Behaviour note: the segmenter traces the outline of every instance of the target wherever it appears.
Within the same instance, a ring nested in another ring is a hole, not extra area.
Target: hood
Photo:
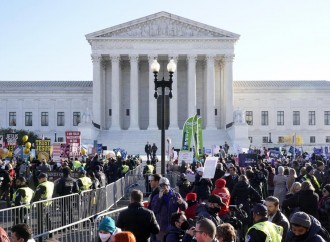
[[[311,215],[309,215],[311,219],[311,226],[309,232],[308,238],[307,239],[313,238],[312,237],[316,234],[318,234],[321,228],[321,224],[316,218]],[[308,239],[307,241],[309,241]]]
[[[221,178],[220,178],[216,180],[215,184],[217,188],[221,188],[225,187],[226,183],[226,180]]]

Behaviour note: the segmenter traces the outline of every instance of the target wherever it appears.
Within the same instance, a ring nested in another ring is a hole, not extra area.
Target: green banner
[[[186,151],[190,151],[191,146],[191,142],[193,130],[193,121],[194,117],[191,117],[187,119],[183,127],[183,132],[182,145],[182,149],[180,150]]]
[[[197,122],[198,118],[197,113],[193,118],[193,131],[194,147],[195,147],[194,152],[195,157],[197,157],[198,159],[199,155],[198,136],[198,124]]]
[[[204,155],[203,139],[202,132],[202,118],[200,117],[198,117],[197,122],[197,126],[198,128],[197,135],[198,151],[199,155]]]

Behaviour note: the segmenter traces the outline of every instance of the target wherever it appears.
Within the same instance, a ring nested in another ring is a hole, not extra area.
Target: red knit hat
[[[189,193],[186,195],[186,199],[188,202],[188,200],[192,201],[196,201],[197,199],[197,194],[195,193]]]

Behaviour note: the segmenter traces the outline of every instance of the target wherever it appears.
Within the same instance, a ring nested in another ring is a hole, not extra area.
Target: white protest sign
[[[204,164],[204,169],[203,178],[207,178],[212,179],[214,178],[216,168],[218,159],[218,157],[207,157]]]
[[[180,151],[179,154],[179,162],[182,163],[180,162],[185,161],[187,163],[192,163],[193,161],[193,152],[185,151]]]

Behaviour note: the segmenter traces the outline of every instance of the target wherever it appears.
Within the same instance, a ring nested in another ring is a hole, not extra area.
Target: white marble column
[[[224,83],[226,95],[225,99],[226,115],[226,119],[225,117],[226,123],[227,124],[233,122],[233,75],[232,64],[234,59],[234,55],[225,55],[223,59],[224,61]]]
[[[195,55],[187,55],[188,67],[188,112],[188,118],[192,116],[196,115],[197,110],[196,109],[196,66],[197,56]]]
[[[169,129],[179,129],[178,124],[178,82],[177,73],[176,71],[173,75],[172,93],[173,95],[172,99],[170,99],[170,124]],[[178,64],[178,56],[169,56],[169,62],[172,57],[173,57],[174,62],[177,64]]]
[[[112,118],[111,130],[120,130],[120,87],[119,83],[120,75],[120,65],[119,67],[120,61],[120,56],[118,55],[112,55],[114,56],[110,56],[112,67],[111,78],[112,82],[111,89],[111,96],[112,94],[111,101],[111,107],[112,111],[111,120]]]
[[[157,101],[154,97],[154,75],[151,71],[150,67],[156,56],[157,59],[157,55],[150,55],[149,57],[148,55],[149,67],[149,109],[149,123],[148,130],[158,129],[157,122]]]
[[[207,84],[206,82],[207,87],[206,108],[207,115],[206,116],[206,129],[216,129],[215,122],[215,55],[208,55],[206,56],[207,64]]]
[[[129,56],[130,64],[130,124],[129,129],[132,130],[138,130],[139,128],[139,109],[138,111],[139,104],[139,100],[138,95],[139,83],[138,66],[139,56],[137,55],[131,55]]]
[[[102,59],[101,55],[97,54],[92,54],[91,56],[93,64],[93,122],[101,127],[101,100],[102,95],[101,88],[101,63]]]

